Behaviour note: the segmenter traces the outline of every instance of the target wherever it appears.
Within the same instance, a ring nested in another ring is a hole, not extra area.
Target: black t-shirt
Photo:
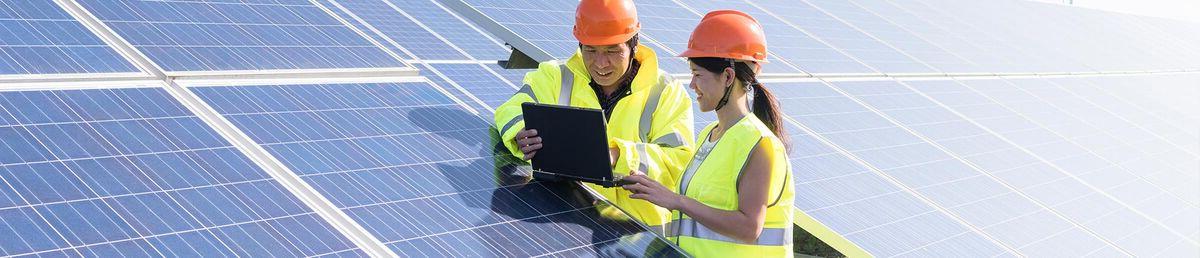
[[[640,63],[636,60],[632,60],[628,71],[617,85],[618,88],[610,95],[605,96],[602,86],[598,85],[594,80],[588,83],[591,88],[592,88],[596,95],[600,105],[605,115],[606,120],[611,116],[612,110],[621,99],[632,94],[631,85],[636,74],[640,67]]]

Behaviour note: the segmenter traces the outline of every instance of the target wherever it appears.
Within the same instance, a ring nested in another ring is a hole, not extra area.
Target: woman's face
[[[702,112],[709,112],[715,110],[718,103],[723,96],[725,89],[733,79],[733,72],[732,68],[726,68],[723,72],[715,73],[709,71],[693,63],[689,62],[691,70],[692,76],[689,86],[695,91],[697,104]]]

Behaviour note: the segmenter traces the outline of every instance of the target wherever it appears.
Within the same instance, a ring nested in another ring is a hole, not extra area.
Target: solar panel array
[[[540,61],[569,58],[578,46],[570,34],[576,1],[379,0],[103,1],[0,0],[0,236],[0,256],[34,255],[139,256],[604,256],[608,255],[679,256],[678,251],[620,213],[599,212],[613,208],[571,184],[523,181],[528,171],[497,151],[491,112],[521,86],[525,70],[508,70],[494,64],[515,49]],[[676,57],[702,14],[715,9],[739,9],[762,22],[771,46],[768,85],[781,100],[794,147],[790,155],[796,178],[796,208],[832,235],[820,235],[844,253],[883,256],[1200,256],[1200,108],[1200,24],[1020,1],[879,0],[721,1],[638,0],[643,25],[642,42],[657,53],[666,71],[685,76],[687,63]],[[697,113],[697,129],[715,120],[712,114]],[[323,71],[347,71],[363,77],[336,77]]]

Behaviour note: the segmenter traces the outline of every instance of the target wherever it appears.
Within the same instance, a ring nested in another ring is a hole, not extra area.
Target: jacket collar
[[[633,80],[631,87],[633,92],[638,92],[650,89],[657,81],[659,76],[659,72],[656,53],[652,49],[641,44],[639,44],[633,58],[641,64]],[[567,67],[574,73],[577,81],[587,82],[591,82],[590,73],[586,72],[586,67],[582,59],[582,54],[578,49],[566,62]]]

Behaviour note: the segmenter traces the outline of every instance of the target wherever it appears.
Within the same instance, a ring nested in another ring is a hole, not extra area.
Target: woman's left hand
[[[667,209],[676,210],[682,202],[682,196],[675,193],[658,182],[651,179],[640,173],[633,173],[623,179],[634,183],[623,186],[621,187],[633,193],[630,198],[646,200],[656,205]]]

